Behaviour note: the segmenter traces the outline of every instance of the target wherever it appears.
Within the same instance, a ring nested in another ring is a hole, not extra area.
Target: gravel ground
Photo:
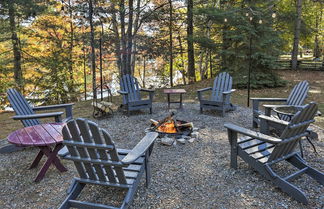
[[[251,117],[252,113],[250,109],[239,107],[236,111],[227,113],[224,119],[215,112],[208,112],[199,115],[199,105],[185,103],[183,111],[177,111],[176,118],[193,122],[195,127],[199,128],[199,139],[191,143],[164,146],[157,143],[154,148],[151,160],[152,164],[152,179],[149,189],[145,187],[143,177],[131,208],[324,208],[324,187],[305,175],[294,181],[307,195],[309,200],[309,206],[303,205],[294,200],[277,188],[270,182],[255,172],[243,161],[239,159],[239,170],[229,168],[229,153],[230,149],[226,130],[222,125],[227,122],[232,122],[248,128],[252,125]],[[59,173],[55,168],[51,167],[42,181],[38,183],[32,182],[38,171],[37,169],[27,170],[30,164],[37,153],[37,148],[28,148],[18,152],[0,155],[0,208],[57,208],[66,196],[65,192],[69,185],[73,176],[77,175],[76,170],[71,162],[63,160],[63,164],[69,169],[66,173]],[[168,112],[165,103],[154,103],[153,114],[149,115],[147,110],[134,113],[129,117],[119,111],[112,117],[97,121],[101,127],[106,128],[113,137],[118,148],[132,148],[145,135],[144,131],[150,124],[148,119],[152,118],[157,120],[164,118]],[[98,186],[89,186],[82,192],[81,199],[96,202],[118,204],[124,191],[109,189]],[[305,158],[314,168],[324,171],[324,131],[317,127],[312,127],[319,135],[319,140],[313,141],[317,148],[318,154],[313,153],[311,146],[304,141],[304,145],[306,154]],[[277,166],[278,171],[287,172],[287,164],[283,163]]]

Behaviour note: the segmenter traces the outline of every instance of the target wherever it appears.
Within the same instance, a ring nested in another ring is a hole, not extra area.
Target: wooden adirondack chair
[[[156,132],[149,132],[132,150],[116,149],[109,133],[99,128],[95,123],[82,119],[77,119],[69,122],[63,129],[63,133],[64,143],[67,147],[70,153],[63,158],[73,161],[79,174],[80,178],[74,178],[71,186],[68,191],[68,195],[59,208],[62,209],[73,207],[84,208],[118,208],[116,207],[75,200],[78,196],[86,184],[90,184],[101,185],[110,187],[123,188],[128,190],[120,208],[127,208],[131,203],[141,178],[145,170],[146,176],[146,187],[149,184],[151,175],[149,158],[153,149],[154,141],[158,135]]]
[[[72,107],[73,103],[44,106],[32,107],[28,104],[27,100],[15,89],[8,89],[7,92],[8,98],[12,107],[17,115],[12,117],[15,120],[21,120],[22,124],[26,127],[40,124],[40,121],[37,119],[43,118],[55,117],[55,122],[64,122],[69,120],[73,118],[72,111]],[[63,112],[56,112],[44,113],[36,114],[35,111],[58,109],[59,108],[65,108],[66,113],[66,117],[63,121],[61,115],[62,117]]]
[[[215,78],[213,88],[211,87],[206,88],[198,90],[197,92],[198,94],[198,98],[200,102],[200,112],[202,113],[204,108],[205,109],[213,109],[220,110],[223,117],[226,111],[228,111],[235,110],[236,108],[230,101],[230,97],[231,93],[235,91],[232,87],[232,77],[226,72],[222,72],[224,73],[221,73]],[[203,98],[203,92],[207,91],[211,89],[211,96],[209,100]]]
[[[136,78],[130,75],[126,74],[127,75],[123,75],[120,81],[120,86],[121,90],[117,92],[124,96],[123,97],[123,105],[126,106],[127,110],[127,114],[129,115],[130,111],[135,110],[146,108],[150,108],[150,114],[152,114],[152,104],[153,100],[154,90],[148,89],[140,89]],[[147,92],[149,93],[149,99],[143,100],[145,99],[141,99],[141,96],[140,91]]]
[[[293,90],[289,94],[288,98],[251,98],[253,105],[253,125],[252,123],[253,128],[257,128],[260,123],[259,116],[259,115],[264,114],[259,109],[260,102],[285,102],[284,105],[293,106],[299,106],[303,105],[305,99],[306,99],[309,88],[309,84],[306,80],[301,82],[294,86]],[[278,105],[270,105],[266,104],[268,105],[263,105],[265,108],[265,114],[269,116],[271,113],[272,108],[278,107]],[[284,115],[278,115],[280,119],[284,120],[288,120],[288,117]]]
[[[67,104],[52,105],[48,106],[31,107],[23,96],[15,89],[8,89],[7,92],[8,99],[10,103],[16,114],[16,116],[11,117],[15,120],[20,120],[24,126],[24,127],[37,125],[41,122],[37,119],[43,118],[47,118],[54,117],[56,122],[64,122],[69,120],[73,118],[72,111],[72,107],[73,103]],[[17,151],[23,149],[23,147],[18,147],[14,145],[10,144],[0,149],[0,153],[5,153]],[[60,108],[65,108],[66,114],[66,119],[62,120],[61,116],[64,112],[58,112],[44,113],[36,114],[35,111],[48,110],[57,109]]]
[[[296,178],[302,174],[307,174],[316,180],[321,184],[324,185],[324,174],[309,166],[299,155],[295,150],[295,148],[302,137],[307,135],[307,127],[314,121],[314,117],[317,111],[317,107],[316,103],[310,103],[294,116],[284,130],[279,138],[274,137],[240,127],[236,125],[228,123],[224,125],[228,130],[228,136],[231,147],[231,167],[237,170],[237,156],[239,156],[246,162],[262,175],[268,179],[285,192],[300,202],[307,204],[308,202],[304,193],[289,181]],[[285,160],[300,170],[285,177],[279,176],[270,166]],[[238,138],[238,133],[247,136],[245,137]]]

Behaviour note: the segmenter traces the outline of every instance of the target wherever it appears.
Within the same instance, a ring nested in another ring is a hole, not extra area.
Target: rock
[[[187,140],[191,138],[190,136],[182,135],[181,139],[182,138],[187,139]]]
[[[188,142],[193,143],[195,140],[195,138],[190,138],[188,141]]]
[[[192,132],[191,135],[191,137],[196,138],[198,139],[199,137],[199,132]]]
[[[178,138],[177,141],[178,142],[182,144],[186,144],[185,143],[186,140],[183,138]]]
[[[195,127],[191,130],[193,130],[193,132],[195,132],[199,130],[200,129]]]
[[[174,139],[168,137],[164,137],[162,138],[160,143],[164,145],[170,146],[174,143]]]

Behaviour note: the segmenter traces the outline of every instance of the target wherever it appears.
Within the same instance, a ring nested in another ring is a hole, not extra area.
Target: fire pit
[[[171,114],[162,120],[158,121],[157,121],[153,119],[150,120],[151,124],[150,130],[153,131],[158,132],[160,137],[169,136],[176,136],[174,137],[181,136],[188,136],[192,133],[193,129],[193,124],[194,123],[181,120],[177,120],[173,118],[174,114],[175,113],[171,113]]]

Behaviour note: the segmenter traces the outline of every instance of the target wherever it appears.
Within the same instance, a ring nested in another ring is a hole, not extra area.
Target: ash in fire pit
[[[174,137],[180,143],[185,143],[186,141],[193,142],[194,138],[198,138],[198,132],[193,132],[194,128],[192,122],[174,119],[174,113],[171,113],[170,115],[163,119],[158,121],[153,119],[150,119],[151,124],[150,128],[147,129],[150,131],[154,131],[159,133],[159,137],[161,138],[161,143],[167,145],[172,145],[175,140]]]

